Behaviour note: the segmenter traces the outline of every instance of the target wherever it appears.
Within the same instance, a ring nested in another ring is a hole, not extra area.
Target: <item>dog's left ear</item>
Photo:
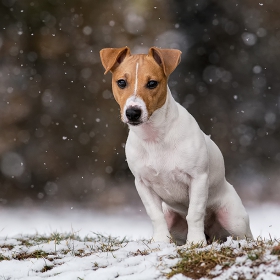
[[[105,73],[103,74],[107,74],[110,70],[111,71],[121,63],[126,57],[132,55],[130,54],[130,50],[128,47],[124,47],[122,48],[105,48],[100,51],[100,56],[102,64],[105,69]]]
[[[149,49],[149,51],[148,55],[153,57],[158,64],[162,67],[167,78],[171,73],[172,73],[180,62],[181,58],[181,51],[176,49],[162,49],[155,47],[153,47]]]

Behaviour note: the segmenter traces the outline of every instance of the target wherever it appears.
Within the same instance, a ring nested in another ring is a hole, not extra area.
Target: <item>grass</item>
[[[39,235],[27,236],[16,238],[18,243],[17,250],[13,250],[17,246],[10,244],[4,244],[0,246],[4,251],[13,251],[12,256],[6,255],[0,252],[0,261],[13,259],[18,260],[23,260],[33,258],[44,258],[53,260],[55,256],[55,258],[59,258],[65,255],[69,254],[73,256],[81,257],[87,255],[98,253],[108,252],[111,253],[126,245],[129,241],[125,239],[127,238],[120,239],[116,237],[106,236],[100,234],[94,233],[95,237],[86,237],[82,239],[78,235],[72,234],[63,234],[55,232],[48,236],[44,235]],[[46,252],[41,249],[29,250],[30,248],[51,243],[53,243],[53,250],[50,252]],[[86,250],[82,249],[75,249],[75,242],[77,241],[86,244]],[[58,245],[62,244],[67,245],[62,249],[58,250]]]
[[[173,275],[181,273],[184,275],[194,279],[200,279],[198,278],[209,276],[211,271],[218,265],[219,265],[224,269],[228,267],[234,263],[237,256],[236,254],[233,254],[232,250],[228,248],[224,248],[219,252],[213,250],[209,250],[197,251],[193,249],[187,251],[179,250],[178,253],[181,260],[172,270],[172,272],[168,274],[168,278],[172,277]]]
[[[177,274],[182,274],[192,279],[199,279],[203,277],[210,279],[212,279],[220,275],[231,267],[234,266],[238,267],[247,266],[253,270],[251,271],[258,271],[253,269],[261,265],[270,266],[275,260],[269,256],[274,255],[278,256],[278,260],[280,260],[280,241],[274,240],[266,240],[259,238],[255,241],[250,241],[246,242],[242,241],[238,242],[238,246],[226,245],[215,243],[205,248],[198,246],[192,246],[187,249],[178,249],[178,254],[180,261],[172,268],[171,272],[166,274],[168,279]],[[250,279],[255,279],[259,272],[253,272]],[[237,279],[246,279],[245,275],[239,275]],[[280,276],[280,268],[279,271],[275,271],[275,275]]]
[[[22,260],[33,258],[37,258],[35,259],[42,258],[47,258],[49,254],[48,253],[43,251],[44,250],[36,250],[32,252],[22,252],[14,255],[13,258],[13,259]]]
[[[162,250],[159,245],[154,245],[149,241],[139,241],[132,251],[125,248],[130,243],[126,238],[121,239],[114,237],[93,233],[93,237],[88,237],[82,238],[75,234],[62,234],[56,232],[47,236],[43,235],[23,236],[11,239],[11,241],[0,240],[0,261],[14,260],[23,261],[31,259],[44,259],[44,264],[39,272],[43,273],[51,271],[55,267],[61,265],[65,256],[80,258],[91,256],[98,256],[93,260],[90,270],[95,271],[101,269],[105,269],[111,264],[108,262],[102,262],[102,258],[109,259],[116,259],[118,263],[126,259],[117,259],[121,250],[125,251],[126,258],[141,258],[144,260],[151,254],[155,255],[158,262],[154,264],[166,279],[170,279],[177,274],[182,274],[192,279],[198,279],[202,278],[211,279],[223,275],[234,268],[239,268],[246,267],[251,271],[246,275],[241,272],[234,278],[227,277],[222,279],[254,279],[268,266],[272,274],[280,276],[280,240],[266,240],[259,238],[254,241],[236,240],[229,240],[225,243],[220,243],[216,242],[206,247],[195,245],[188,247],[184,246],[178,247],[172,246],[173,254],[161,254]],[[173,264],[162,265],[166,259],[171,261]]]
[[[280,245],[277,246],[273,247],[271,253],[273,255],[278,255],[280,260]]]
[[[44,260],[44,264],[40,270],[36,273],[44,273],[50,271],[55,267],[59,266],[64,263],[63,258],[68,256],[82,258],[87,256],[105,253],[110,254],[114,257],[113,252],[121,248],[126,246],[128,242],[125,238],[121,239],[114,237],[101,235],[94,232],[93,237],[88,237],[82,238],[75,234],[63,234],[55,232],[49,235],[43,235],[21,236],[17,238],[12,238],[12,241],[7,238],[7,241],[1,240],[3,245],[0,245],[0,261],[7,261],[11,260],[24,261],[30,260],[32,263],[34,259],[40,259]],[[99,265],[96,261],[93,266],[93,270],[96,270],[100,268],[107,268],[103,265]],[[6,279],[2,276],[0,272],[0,279]]]

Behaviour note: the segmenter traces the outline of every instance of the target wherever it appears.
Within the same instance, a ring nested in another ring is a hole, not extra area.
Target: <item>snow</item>
[[[151,224],[143,209],[125,209],[104,213],[99,213],[90,209],[79,209],[74,206],[61,209],[50,209],[4,208],[0,209],[1,216],[0,237],[0,279],[41,280],[47,278],[61,280],[93,279],[108,280],[117,278],[121,280],[132,280],[167,279],[162,273],[167,273],[178,261],[176,248],[175,244],[153,243],[147,241],[152,235]],[[247,209],[251,219],[251,226],[255,238],[261,236],[269,239],[274,237],[280,239],[280,224],[276,217],[280,217],[280,206],[264,204],[257,207]],[[221,280],[228,279],[242,270],[243,274],[249,279],[255,268],[259,274],[258,279],[280,279],[271,271],[265,267],[260,266],[251,269],[247,258],[247,266],[234,265],[216,278]],[[55,234],[72,233],[82,237],[93,238],[86,241],[70,238],[59,241],[51,240],[47,242],[35,243],[29,246],[19,240],[25,239],[29,235],[49,235]],[[29,258],[21,260],[14,259],[1,261],[1,255],[8,259],[15,255],[35,252],[42,251],[49,254],[48,258]],[[128,237],[125,241],[117,246],[115,251],[107,250],[104,244],[110,244],[104,235],[121,238]],[[235,242],[230,239],[222,246],[231,246],[237,250],[248,245],[246,241]],[[280,264],[276,256],[267,256],[271,259],[272,269],[278,266],[280,272]],[[170,279],[175,280],[182,280],[191,279],[181,275],[177,275]],[[240,257],[237,263],[246,264],[244,257]],[[45,266],[52,268],[43,273]],[[11,245],[13,249],[8,249],[3,245]],[[217,276],[220,268],[216,267]]]
[[[252,231],[255,238],[259,236],[270,239],[271,238],[280,238],[280,225],[279,221],[280,213],[280,205],[262,204],[258,206],[253,208],[249,208],[248,210],[250,218],[251,226]]]
[[[89,209],[87,210],[78,208],[74,206],[70,206],[66,208],[43,209],[31,208],[32,209],[19,208],[7,209],[9,208],[0,209],[1,224],[0,225],[0,237],[13,236],[19,234],[49,234],[55,232],[74,232],[78,234],[82,237],[86,236],[92,232],[105,234],[114,236],[125,237],[132,239],[147,238],[151,237],[152,233],[151,223],[146,215],[141,214],[144,210],[143,208],[138,211],[131,209],[126,209],[104,213],[99,212]]]
[[[48,208],[6,208],[0,209],[1,224],[0,227],[0,237],[12,236],[19,234],[47,234],[55,232],[75,232],[82,237],[86,236],[90,233],[95,232],[113,236],[126,237],[130,239],[151,238],[152,232],[151,223],[143,208],[139,209],[127,208],[104,212],[100,212],[90,209],[81,209],[74,206],[70,206],[66,208],[56,208],[52,209]],[[280,217],[280,205],[266,204],[261,204],[247,209],[249,214],[251,227],[254,237],[260,236],[264,238],[280,238],[280,225],[279,220],[275,217]]]
[[[47,277],[59,280],[65,279],[69,280],[86,279],[93,279],[106,280],[118,278],[119,279],[135,279],[139,280],[156,279],[161,275],[159,268],[164,269],[175,264],[178,260],[174,259],[170,260],[168,256],[176,254],[176,247],[171,244],[155,243],[147,245],[144,241],[138,241],[124,242],[117,251],[111,252],[96,252],[90,248],[97,248],[103,244],[96,242],[90,247],[91,242],[81,242],[69,239],[69,241],[63,241],[55,248],[53,242],[43,244],[28,248],[25,246],[15,246],[12,250],[13,254],[18,254],[22,252],[33,252],[37,250],[42,250],[46,252],[52,252],[56,251],[56,256],[52,261],[42,258],[33,258],[21,261],[15,260],[4,260],[0,262],[0,277],[11,279],[37,279],[43,279]],[[74,254],[83,250],[85,256],[81,257],[76,256]],[[5,244],[14,244],[13,240],[6,239]],[[140,254],[146,250],[150,250],[148,256]],[[42,273],[45,266],[53,268]],[[66,255],[60,252],[69,251]],[[2,248],[2,255],[6,255]]]

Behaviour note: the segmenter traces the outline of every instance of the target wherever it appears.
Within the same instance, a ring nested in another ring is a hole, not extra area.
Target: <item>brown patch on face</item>
[[[153,113],[153,112],[163,106],[166,100],[167,90],[167,79],[162,68],[157,63],[153,58],[147,55],[134,55],[126,58],[116,69],[113,73],[112,79],[112,83],[113,93],[116,100],[120,106],[121,110],[121,114],[123,114],[123,109],[126,103],[126,100],[134,94],[142,99],[146,105],[149,118]],[[149,89],[147,85],[150,80],[158,82],[157,86],[153,89]],[[120,80],[126,80],[126,87],[123,89],[119,88],[117,81]],[[136,74],[136,66],[138,62],[138,66],[137,77]],[[135,87],[136,83],[137,79],[137,87]]]
[[[153,112],[162,107],[166,101],[167,91],[167,82],[168,76],[172,73],[179,63],[181,54],[180,50],[168,49],[162,49],[154,47],[150,48],[148,55],[141,54],[137,55],[131,55],[128,47],[121,48],[108,48],[100,50],[100,55],[102,63],[105,69],[105,74],[109,71],[113,72],[112,81],[112,87],[114,96],[121,109],[121,114],[123,117],[123,111],[128,98],[134,95],[142,99],[146,105],[148,115],[148,119],[153,113]],[[149,87],[149,82],[154,81],[157,83],[155,87]],[[117,82],[121,80],[122,84]]]

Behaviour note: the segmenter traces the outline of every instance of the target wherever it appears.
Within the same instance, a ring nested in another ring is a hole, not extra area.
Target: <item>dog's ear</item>
[[[113,68],[117,67],[126,57],[132,55],[130,54],[130,50],[128,47],[125,47],[121,48],[105,48],[100,51],[100,56],[102,64],[105,69],[105,73],[103,74],[107,74],[108,72],[113,70]]]
[[[148,55],[154,58],[157,63],[162,67],[167,78],[171,73],[172,73],[180,62],[181,58],[181,51],[176,49],[162,49],[155,47],[153,47],[149,49],[149,51]]]

